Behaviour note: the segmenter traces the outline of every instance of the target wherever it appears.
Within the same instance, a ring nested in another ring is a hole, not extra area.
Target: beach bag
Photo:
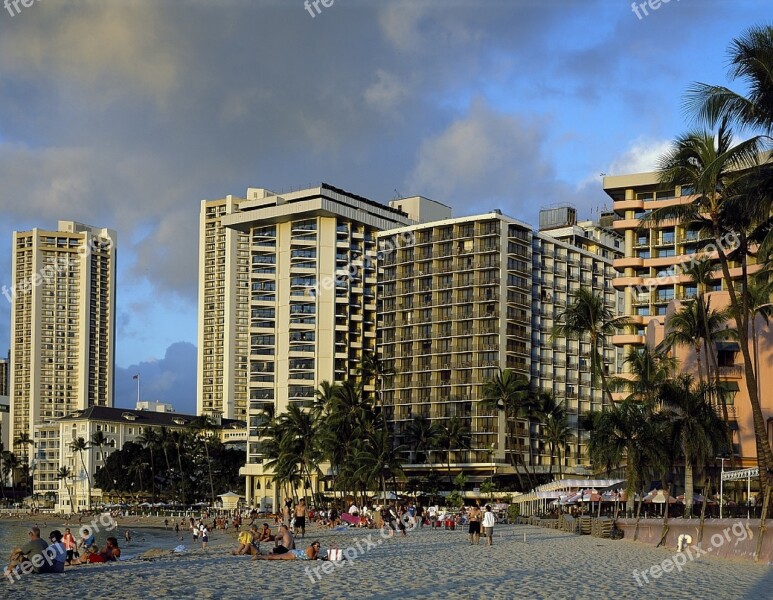
[[[343,554],[341,548],[337,548],[329,547],[327,556],[329,561],[339,562],[343,560]]]

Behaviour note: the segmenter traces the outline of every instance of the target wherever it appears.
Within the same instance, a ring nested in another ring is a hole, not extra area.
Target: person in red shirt
[[[69,528],[66,528],[65,532],[62,539],[62,542],[66,551],[66,564],[72,565],[74,555],[76,547],[76,541]]]

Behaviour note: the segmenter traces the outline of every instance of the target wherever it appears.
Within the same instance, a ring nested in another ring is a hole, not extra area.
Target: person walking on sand
[[[469,521],[469,526],[468,530],[469,536],[469,545],[478,545],[480,539],[482,514],[477,500],[475,505],[471,507],[468,515]]]
[[[205,549],[207,548],[209,534],[209,530],[203,521],[200,530],[200,535],[202,543],[202,548]]]
[[[493,513],[490,505],[486,505],[485,509],[485,513],[483,517],[483,526],[485,529],[485,533],[487,540],[487,545],[492,547],[493,543],[493,532],[494,526],[496,519]]]
[[[295,509],[295,533],[301,532],[299,533],[302,540],[305,535],[306,509],[307,511],[306,504],[304,497],[299,502]]]

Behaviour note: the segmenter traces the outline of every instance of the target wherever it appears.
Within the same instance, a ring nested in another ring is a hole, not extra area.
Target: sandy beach
[[[300,549],[313,539],[321,539],[323,549],[336,545],[354,559],[340,563],[297,561],[253,561],[246,557],[234,557],[227,554],[235,544],[233,534],[215,533],[207,550],[192,546],[188,532],[185,537],[186,553],[173,556],[167,552],[152,560],[133,559],[117,563],[68,568],[65,574],[27,576],[11,584],[5,577],[0,585],[2,598],[33,598],[93,595],[103,592],[127,598],[202,598],[271,597],[298,598],[527,598],[642,598],[647,597],[735,599],[767,597],[773,587],[773,569],[768,565],[703,556],[688,562],[680,569],[637,583],[633,573],[645,571],[676,554],[674,549],[658,549],[638,543],[579,536],[531,526],[497,526],[493,547],[469,545],[466,532],[422,529],[403,537],[385,538],[376,530],[332,531],[311,526],[305,541],[297,540]],[[155,525],[155,520],[133,518],[134,523],[122,520],[122,526]],[[326,575],[323,568],[334,571]]]

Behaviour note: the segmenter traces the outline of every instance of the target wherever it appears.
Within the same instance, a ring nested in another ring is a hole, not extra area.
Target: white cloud
[[[444,131],[421,142],[416,164],[408,179],[408,185],[413,191],[469,207],[469,201],[507,199],[521,203],[542,188],[553,179],[552,165],[542,157],[542,145],[545,138],[542,120],[514,114],[499,113],[480,100],[475,100],[467,114],[453,122]],[[486,210],[497,207],[490,204]]]
[[[620,175],[653,171],[657,169],[657,163],[660,157],[664,155],[669,149],[672,143],[671,139],[659,140],[651,139],[640,137],[632,142],[628,150],[614,160],[608,168],[607,175]]]
[[[369,105],[382,112],[390,112],[397,108],[401,101],[408,96],[408,86],[402,83],[396,75],[380,69],[376,73],[377,80],[365,90],[364,95],[366,101]]]

